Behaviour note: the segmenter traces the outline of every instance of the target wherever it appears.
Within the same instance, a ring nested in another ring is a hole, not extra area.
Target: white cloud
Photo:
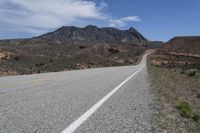
[[[0,29],[2,33],[0,38],[13,35],[18,37],[18,33],[31,36],[34,35],[38,35],[60,27],[66,25],[80,26],[84,26],[90,24],[98,25],[103,26],[107,25],[109,22],[109,26],[116,27],[122,27],[126,25],[131,22],[140,21],[140,19],[136,16],[131,16],[125,17],[118,19],[112,19],[113,17],[107,14],[109,13],[105,10],[109,7],[107,3],[102,0],[100,3],[95,2],[92,0],[0,0]]]
[[[102,20],[106,19],[107,16],[104,14],[103,9],[108,5],[104,2],[102,2],[97,5],[95,2],[86,0],[0,0],[0,23],[3,23],[9,25],[13,25],[18,26],[19,29],[26,30],[30,32],[39,32],[45,29],[56,28],[60,26],[67,25],[74,25],[74,24],[86,21],[87,22],[94,19],[95,20]]]
[[[139,17],[137,16],[127,16],[129,17],[125,17],[118,19],[110,19],[110,21],[109,26],[114,27],[122,27],[127,25],[127,23],[131,22],[140,21]]]

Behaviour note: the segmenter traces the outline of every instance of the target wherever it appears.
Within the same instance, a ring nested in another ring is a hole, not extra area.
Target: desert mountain
[[[84,28],[70,27],[64,26],[53,32],[27,39],[4,40],[0,41],[0,75],[23,74],[27,74],[44,72],[59,71],[67,70],[72,69],[79,69],[99,67],[114,66],[134,64],[138,61],[139,57],[144,51],[147,47],[149,41],[133,28],[126,30],[121,30],[113,28],[98,28],[98,27],[90,25]]]
[[[73,27],[70,27],[64,26],[53,32],[48,33],[37,37],[34,39],[44,39],[50,41],[54,41],[67,42],[71,41],[82,42],[104,43],[127,43],[141,45],[149,41],[138,32],[138,31],[131,27],[130,29],[126,30],[121,30],[113,28],[107,27],[109,28],[99,28],[95,26],[89,25],[84,28],[80,28],[72,26]]]

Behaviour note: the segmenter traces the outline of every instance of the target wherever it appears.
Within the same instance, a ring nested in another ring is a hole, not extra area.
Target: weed
[[[200,98],[200,93],[197,93],[196,97],[199,98]]]
[[[185,117],[186,118],[191,118],[197,122],[200,120],[200,112],[193,112],[191,107],[189,103],[184,101],[180,101],[182,102],[179,102],[177,106],[176,105],[177,109],[179,109],[181,116]]]
[[[200,120],[200,112],[194,112],[192,118],[193,120],[198,121]]]
[[[185,74],[185,69],[181,69],[180,73],[183,74]]]
[[[19,59],[19,57],[14,57],[14,60],[18,61]]]
[[[188,76],[192,76],[190,77],[195,76],[198,71],[197,69],[191,69],[187,71],[186,70],[186,75]]]
[[[186,101],[181,101],[181,103],[180,101],[176,107],[177,107],[177,110],[178,108],[181,114],[181,116],[188,118],[190,118],[192,115],[192,109],[189,103],[185,102]]]

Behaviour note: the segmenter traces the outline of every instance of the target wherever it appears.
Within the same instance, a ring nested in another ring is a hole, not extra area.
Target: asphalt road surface
[[[148,76],[146,66],[146,54],[139,65],[135,66],[114,67],[62,72],[41,74],[28,75],[8,77],[0,77],[0,133],[68,133],[72,132],[81,133],[111,133],[115,132],[119,133],[134,132],[156,132],[153,117],[154,111],[153,106],[153,96],[148,81]]]

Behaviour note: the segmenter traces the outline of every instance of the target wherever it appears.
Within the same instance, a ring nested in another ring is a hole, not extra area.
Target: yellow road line
[[[60,80],[64,78],[64,76],[60,77],[62,76],[56,77],[52,77],[48,76],[47,78],[47,76],[42,78],[36,79],[35,79],[28,81],[22,81],[24,80],[9,83],[0,84],[0,88],[4,87],[8,88],[6,87],[13,87],[21,83],[20,82],[24,83],[22,84],[38,84],[44,82],[42,81],[53,80]]]

